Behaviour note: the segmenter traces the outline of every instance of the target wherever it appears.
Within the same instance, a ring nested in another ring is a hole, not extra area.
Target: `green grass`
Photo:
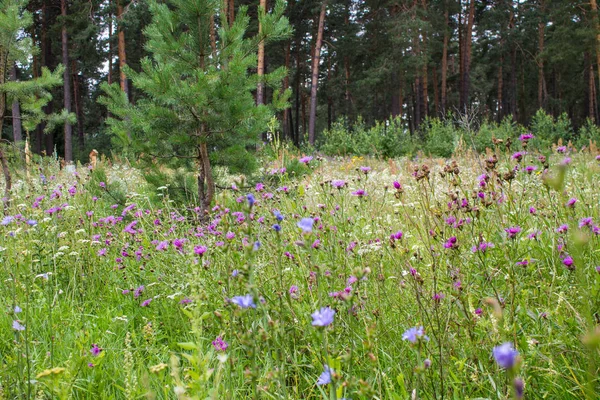
[[[485,159],[467,155],[456,158],[459,173],[448,172],[444,160],[424,159],[417,164],[429,166],[429,175],[418,180],[413,175],[415,163],[405,159],[389,162],[356,158],[310,161],[308,174],[296,180],[284,173],[266,180],[264,190],[221,190],[209,218],[203,222],[198,213],[148,192],[135,169],[105,166],[106,175],[81,169],[77,177],[58,170],[55,165],[44,165],[46,186],[38,179],[16,182],[6,224],[0,225],[0,300],[4,312],[0,314],[0,398],[153,399],[327,398],[368,399],[446,398],[450,399],[511,398],[516,377],[525,381],[525,398],[595,399],[600,392],[598,336],[600,293],[600,238],[593,230],[600,221],[600,166],[593,153],[571,154],[572,163],[562,168],[563,155],[552,154],[547,178],[536,154],[528,154],[519,164],[507,154],[499,154],[497,167],[485,171]],[[509,341],[520,353],[515,367],[504,371],[493,361],[492,348]],[[336,310],[333,323],[325,328],[313,327],[311,314],[325,306]],[[421,325],[429,339],[413,343],[402,339],[404,331]],[[229,301],[232,297],[251,294],[257,308],[242,309]],[[303,233],[296,223],[306,217],[315,218],[312,233]],[[327,364],[333,371],[331,384],[316,385]],[[211,343],[220,336],[229,346],[220,352]],[[481,242],[494,243],[486,252],[471,250]],[[501,178],[518,165],[519,169],[510,183]],[[504,229],[518,226],[522,229],[512,240]],[[252,209],[244,196],[252,192],[257,200]],[[331,180],[346,180],[344,188],[332,188]],[[591,226],[578,227],[584,217],[592,217]],[[574,269],[564,266],[567,255],[574,259]],[[277,208],[285,218],[279,223],[272,212]],[[525,165],[536,165],[539,170],[528,175]],[[478,177],[485,173],[490,177],[483,188]],[[368,192],[363,198],[351,194],[360,188]],[[555,231],[561,224],[569,224],[566,234]],[[199,256],[194,247],[206,245],[207,251]],[[265,170],[284,167],[274,160]],[[389,239],[397,231],[404,233],[399,241]],[[93,343],[103,350],[96,356],[91,352]],[[573,208],[565,206],[570,198],[578,199]],[[12,329],[15,319],[26,329]],[[48,209],[61,206],[62,210],[49,215]],[[175,239],[183,239],[181,250],[176,249]],[[402,184],[401,192],[393,188],[394,180]],[[277,222],[282,228],[278,234],[271,226]],[[99,179],[106,179],[106,189],[99,187]],[[137,299],[133,291],[145,286]],[[137,220],[130,233],[123,230]],[[373,168],[366,174],[360,165]]]

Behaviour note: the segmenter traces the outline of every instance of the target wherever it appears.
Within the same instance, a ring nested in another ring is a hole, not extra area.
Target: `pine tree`
[[[188,166],[194,161],[198,187],[198,199],[203,211],[208,208],[214,196],[215,186],[212,169],[215,164],[224,165],[233,170],[241,170],[254,164],[248,150],[256,143],[274,112],[284,108],[288,94],[273,89],[273,102],[268,105],[256,105],[251,92],[257,88],[258,76],[248,72],[256,66],[259,43],[280,40],[290,35],[288,20],[282,16],[286,5],[281,1],[277,2],[271,13],[259,13],[261,32],[252,38],[245,35],[250,21],[245,7],[240,8],[232,25],[227,24],[227,10],[219,8],[224,4],[216,0],[172,0],[168,4],[151,1],[152,22],[145,30],[147,51],[152,55],[142,61],[140,73],[127,68],[125,72],[135,88],[146,95],[131,105],[118,86],[103,84],[105,95],[100,100],[114,116],[108,120],[111,130],[120,142],[140,155],[168,162],[175,167]],[[280,68],[261,77],[266,86],[279,88],[286,70]],[[213,23],[219,23],[217,32]]]
[[[47,125],[51,127],[57,123],[66,121],[71,116],[66,113],[59,115],[47,115],[43,113],[42,109],[52,98],[49,92],[51,88],[59,86],[62,82],[61,75],[63,71],[60,67],[54,73],[43,67],[41,76],[33,80],[19,81],[9,81],[10,68],[16,62],[25,64],[34,52],[30,38],[23,35],[32,22],[31,14],[25,11],[26,2],[21,0],[0,0],[0,133],[6,116],[6,104],[18,102],[20,106],[20,113],[21,123],[29,139],[29,132],[44,119],[51,123]],[[6,210],[10,197],[11,183],[12,179],[8,163],[2,143],[0,143],[0,161],[5,179],[4,209]]]

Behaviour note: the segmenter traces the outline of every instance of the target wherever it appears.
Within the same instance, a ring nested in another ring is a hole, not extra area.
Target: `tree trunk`
[[[215,21],[214,14],[213,12],[210,16],[209,20],[210,40],[211,48],[213,57],[216,58],[217,54],[217,44],[216,40]]]
[[[84,127],[83,115],[82,102],[82,95],[80,78],[77,72],[77,64],[76,60],[72,60],[71,63],[72,68],[71,69],[73,81],[73,88],[75,111],[77,119],[77,131],[79,148],[83,150],[85,142]]]
[[[596,0],[590,0],[591,7],[592,11],[592,16],[596,33],[596,60],[598,71],[599,81],[600,83],[600,27],[598,21],[598,11],[597,4]]]
[[[63,78],[64,108],[69,114],[71,111],[71,77],[69,71],[69,65],[68,40],[66,24],[67,12],[67,7],[66,0],[61,0],[61,15],[63,19],[61,34],[62,54],[62,61],[64,69]],[[65,121],[64,128],[64,158],[66,163],[69,163],[73,161],[72,147],[72,127],[69,122]]]
[[[2,145],[0,141],[0,162],[5,180],[5,190],[4,199],[2,199],[3,207],[3,211],[6,213],[10,204],[10,191],[12,187],[12,179],[7,160],[2,150]],[[8,54],[4,49],[0,49],[0,85],[4,85],[6,78],[6,74],[5,67],[7,63]],[[6,109],[6,93],[2,92],[0,95],[0,133],[2,131]]]
[[[423,60],[422,73],[422,79],[421,81],[423,89],[422,92],[422,99],[423,105],[422,107],[423,117],[427,117],[429,113],[428,90],[428,72],[427,37],[427,31],[422,31],[421,33],[422,41],[421,56]],[[422,6],[424,11],[424,15],[427,15],[427,5],[426,0],[422,0]],[[424,21],[426,23],[426,17]]]
[[[129,100],[129,92],[127,79],[125,75],[124,68],[126,64],[126,49],[125,34],[123,24],[123,9],[122,0],[117,0],[117,12],[116,16],[117,20],[118,42],[119,72],[120,70],[120,84],[121,88],[126,94]]]
[[[21,142],[23,140],[22,131],[22,125],[19,101],[15,99],[12,104],[12,121],[13,139],[15,143]],[[11,81],[17,81],[17,70],[16,65],[17,64],[13,63],[11,69]]]
[[[544,49],[544,37],[545,25],[541,20],[538,25],[538,105],[540,109],[545,107],[545,90],[544,67],[543,53]],[[543,11],[543,1],[542,3],[542,13]]]
[[[258,54],[257,73],[259,82],[258,82],[256,94],[256,104],[259,105],[264,104],[264,83],[262,80],[265,70],[265,44],[263,40],[260,40],[258,48]],[[258,15],[264,15],[266,12],[266,0],[260,0],[259,4]],[[262,34],[262,25],[259,19],[259,25],[258,32],[259,38]]]
[[[328,91],[327,101],[328,103],[327,113],[328,115],[327,124],[328,130],[331,130],[332,125],[333,113],[333,100],[331,95],[331,91]],[[331,57],[329,57],[328,60],[327,82],[328,85],[331,85],[331,67],[332,69],[331,61]]]
[[[449,21],[449,12],[446,6],[444,15],[445,21],[445,30],[444,34],[442,54],[441,79],[441,111],[445,116],[447,104],[447,81],[448,59],[448,48],[450,32]]]
[[[53,67],[53,56],[51,46],[51,41],[48,32],[51,27],[50,17],[52,4],[51,4],[50,0],[44,0],[42,6],[42,20],[41,45],[42,65],[49,68]],[[45,123],[40,125],[40,134],[45,140],[45,149],[46,155],[52,155],[54,151],[54,133],[50,132],[44,133]],[[49,102],[44,108],[45,115],[49,115],[53,113],[53,102]]]
[[[225,0],[227,1],[228,8],[227,17],[230,28],[232,26],[235,20],[235,9],[234,0]]]
[[[300,74],[301,65],[300,58],[300,40],[296,39],[295,43],[296,51],[296,63],[295,86],[295,131],[294,142],[298,147],[300,144],[299,128],[300,122],[301,93]]]
[[[497,121],[499,122],[502,120],[503,116],[503,57],[500,58],[500,63],[498,71],[497,103]]]
[[[113,17],[111,8],[112,0],[109,0],[109,5],[108,10],[109,8],[108,19],[108,41],[109,45],[108,54],[108,75],[107,77],[109,86],[113,81],[113,54],[114,54],[112,37],[113,33]]]
[[[440,115],[439,93],[437,75],[437,67],[433,65],[432,72],[433,85],[434,93],[434,97],[435,115],[439,117]]]
[[[315,143],[315,129],[317,105],[317,91],[319,71],[319,66],[320,54],[322,43],[327,0],[324,0],[321,6],[317,35],[314,52],[312,63],[311,95],[309,128],[309,143],[313,146]]]
[[[284,66],[287,72],[283,80],[282,91],[284,92],[289,89],[289,73],[291,54],[291,40],[286,43],[284,54],[285,52]],[[282,130],[283,136],[293,139],[293,136],[289,125],[290,113],[291,111],[289,107],[288,107],[283,110],[282,125]]]
[[[470,68],[471,58],[472,38],[473,24],[474,20],[475,0],[469,0],[469,11],[464,41],[465,42],[463,55],[464,59],[463,63],[462,88],[463,94],[462,96],[461,111],[466,111],[469,104],[470,80]]]

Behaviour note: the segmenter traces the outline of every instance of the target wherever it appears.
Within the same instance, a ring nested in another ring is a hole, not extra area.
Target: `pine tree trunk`
[[[497,121],[500,122],[503,117],[503,57],[500,58],[500,63],[498,71],[497,104]]]
[[[421,81],[423,89],[422,94],[423,107],[422,108],[424,118],[429,115],[428,88],[428,72],[427,37],[427,31],[421,31],[422,43],[421,56],[424,61],[422,68],[422,79]],[[427,5],[426,0],[422,0],[422,6],[424,11],[424,15],[427,15]]]
[[[61,15],[63,19],[61,33],[62,55],[62,61],[64,69],[63,78],[64,108],[67,112],[71,113],[71,77],[69,71],[68,35],[67,34],[66,22],[67,14],[67,7],[66,0],[61,0]],[[65,121],[64,128],[64,158],[66,163],[69,163],[73,161],[72,147],[72,127],[70,123]]]
[[[215,22],[214,13],[212,13],[209,19],[210,41],[212,53],[212,56],[215,57],[217,56],[217,46],[216,37]]]
[[[6,213],[10,204],[10,191],[12,187],[12,179],[7,160],[2,150],[1,143],[0,144],[0,162],[5,180],[5,190],[4,199],[2,199],[3,207],[3,211]],[[4,49],[0,49],[0,85],[4,84],[6,80],[7,71],[5,70],[7,62],[8,55]],[[0,132],[2,132],[6,108],[6,93],[2,92],[0,95]]]
[[[442,55],[441,76],[441,111],[445,116],[447,104],[447,82],[448,60],[448,48],[450,32],[449,21],[449,12],[446,6],[444,15],[445,19],[445,29],[443,43]]]
[[[327,129],[331,130],[332,125],[333,113],[333,100],[331,96],[331,92],[329,90],[328,93],[327,99],[328,105],[328,107],[327,112],[328,110]],[[328,85],[331,85],[331,67],[332,69],[331,61],[331,57],[329,57],[328,60],[327,82]]]
[[[349,56],[345,55],[343,59],[344,61],[344,74],[345,78],[344,83],[344,90],[345,108],[346,116],[349,117],[351,109],[351,104],[350,81],[350,65]],[[345,22],[346,30],[349,25],[350,21],[350,1],[348,0],[345,4]]]
[[[50,21],[51,9],[52,5],[49,0],[44,0],[42,6],[41,48],[42,62],[42,66],[50,68],[53,66],[53,58],[51,46],[51,41],[48,32],[51,27]],[[46,155],[52,155],[54,151],[54,133],[50,132],[44,133],[45,123],[40,125],[40,134],[45,140],[45,149]],[[44,108],[45,115],[49,115],[53,113],[53,102],[49,102]]]
[[[433,86],[434,92],[434,97],[435,115],[439,117],[440,115],[439,93],[437,75],[437,70],[436,66],[433,66],[432,71]]]
[[[234,0],[225,0],[227,1],[228,8],[227,17],[230,28],[232,26],[235,20],[235,7]]]
[[[12,104],[12,121],[13,139],[15,143],[21,142],[23,140],[22,131],[22,125],[19,101],[15,99]],[[11,81],[17,81],[17,70],[16,65],[17,64],[13,63],[11,69]]]
[[[541,21],[538,25],[538,104],[539,108],[545,108],[545,99],[544,95],[545,91],[544,66],[544,61],[542,57],[542,54],[544,50],[544,30],[545,26]]]
[[[118,42],[119,72],[120,70],[120,84],[121,88],[126,94],[129,100],[129,92],[127,79],[125,75],[124,68],[126,64],[126,49],[125,34],[123,24],[123,9],[122,0],[117,0],[117,12],[116,16],[117,20]]]
[[[113,17],[111,9],[112,1],[113,0],[109,0],[108,7],[109,11],[108,16],[108,42],[109,46],[108,53],[108,75],[107,77],[109,85],[113,83],[113,54],[114,54],[112,37],[113,33]]]
[[[77,119],[77,131],[79,148],[82,150],[84,149],[85,140],[84,129],[83,113],[82,104],[82,94],[80,78],[77,72],[77,64],[76,60],[72,60],[71,63],[72,68],[71,69],[73,81],[73,90],[75,110],[76,115]]]
[[[295,131],[294,142],[296,146],[300,146],[300,110],[301,96],[300,71],[301,67],[300,56],[300,40],[296,39],[295,43],[296,51],[296,63],[295,86]]]
[[[312,64],[311,95],[309,129],[309,143],[313,146],[315,143],[315,129],[317,105],[317,91],[319,71],[319,64],[321,48],[322,44],[326,9],[327,1],[325,0],[322,4],[320,12],[318,28]]]
[[[466,111],[469,104],[470,80],[470,67],[471,59],[472,37],[473,26],[474,20],[475,0],[469,0],[469,11],[464,41],[465,43],[463,55],[464,59],[463,63],[462,88],[463,93],[462,98],[461,111]]]
[[[599,81],[600,83],[600,27],[598,21],[598,15],[597,0],[590,0],[591,7],[592,11],[592,16],[596,33],[596,62],[598,70]]]
[[[259,105],[264,104],[264,83],[262,80],[265,70],[265,44],[263,40],[259,41],[258,54],[257,73],[259,82],[258,82],[256,94],[256,104]],[[266,0],[260,0],[259,4],[258,15],[266,13]],[[262,31],[262,25],[259,20],[258,36],[261,37]]]
[[[284,92],[288,90],[290,85],[289,74],[290,65],[291,57],[291,40],[286,43],[285,50],[285,57],[284,66],[287,72],[283,80],[282,91]],[[293,139],[293,135],[289,124],[291,111],[290,107],[286,107],[283,112],[282,125],[282,130],[283,136],[288,138]]]

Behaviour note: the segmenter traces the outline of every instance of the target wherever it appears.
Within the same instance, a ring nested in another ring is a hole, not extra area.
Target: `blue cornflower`
[[[511,342],[507,342],[499,346],[494,347],[493,352],[493,356],[496,362],[501,368],[508,369],[512,368],[516,362],[516,358],[519,354],[517,350],[515,350]]]
[[[311,315],[313,319],[312,324],[313,326],[324,327],[329,325],[333,322],[335,311],[329,307],[324,307],[316,311]]]
[[[302,229],[303,233],[308,233],[312,232],[312,227],[314,222],[314,218],[304,218],[296,224],[298,225],[297,226]]]
[[[333,371],[329,366],[325,365],[324,370],[319,377],[317,381],[317,385],[326,385],[332,382],[331,381]]]
[[[14,217],[12,216],[5,216],[0,223],[0,225],[7,225],[11,223],[14,219]]]
[[[249,294],[248,294],[244,296],[236,296],[231,299],[231,302],[237,305],[242,308],[256,308],[256,304],[254,303],[253,296]]]
[[[37,221],[32,219],[28,219],[30,220],[27,220],[27,224],[30,226],[34,226],[37,225]]]
[[[25,330],[25,326],[22,325],[19,321],[15,320],[13,320],[12,327],[14,330],[19,331],[23,331]]]
[[[276,232],[280,232],[282,228],[281,227],[279,224],[276,224],[272,225],[272,227]]]
[[[249,206],[252,207],[254,205],[256,200],[255,199],[254,195],[251,193],[250,193],[246,196]]]
[[[277,221],[281,222],[284,218],[284,217],[278,210],[274,210],[273,213],[275,217],[277,220]]]
[[[407,340],[412,343],[416,343],[419,339],[423,338],[424,340],[429,341],[429,337],[425,335],[424,334],[424,328],[421,326],[417,327],[415,327],[411,328],[404,332],[405,333],[401,336],[403,340]]]
[[[261,246],[260,240],[259,242],[258,240],[256,241],[255,242],[253,246],[253,251],[257,251]]]

